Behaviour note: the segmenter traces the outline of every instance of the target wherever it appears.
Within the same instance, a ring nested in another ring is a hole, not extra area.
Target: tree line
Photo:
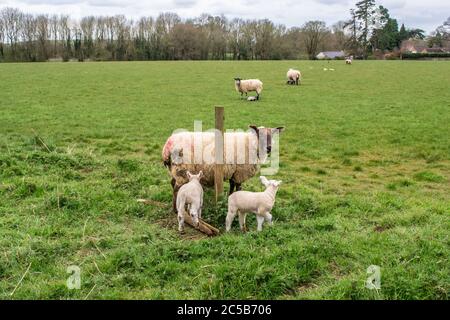
[[[282,24],[276,24],[267,19],[246,20],[238,18],[228,19],[224,16],[215,16],[204,14],[192,19],[183,19],[175,13],[162,13],[155,17],[142,17],[136,20],[126,18],[124,15],[106,16],[89,16],[76,20],[67,15],[29,14],[14,8],[7,7],[0,10],[0,61],[46,61],[50,59],[77,60],[226,60],[250,60],[315,58],[316,54],[321,51],[345,50],[351,54],[366,56],[375,50],[392,50],[398,47],[402,40],[409,38],[425,38],[424,31],[419,29],[398,28],[397,20],[391,18],[387,9],[381,6],[376,6],[374,0],[363,0],[356,3],[356,8],[351,10],[349,21],[340,21],[330,26],[321,21],[308,21],[301,26],[288,28]]]

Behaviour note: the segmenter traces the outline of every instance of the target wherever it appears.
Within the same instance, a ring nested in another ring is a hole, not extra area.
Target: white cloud
[[[154,0],[150,1],[138,0],[0,0],[0,8],[7,6],[17,7],[25,12],[34,13],[69,14],[75,18],[88,15],[106,15],[123,14],[129,17],[135,18],[145,15],[155,16],[159,13],[165,11],[175,12],[184,18],[199,16],[202,13],[223,14],[229,17],[239,17],[247,19],[260,18],[268,18],[277,23],[282,23],[288,26],[299,26],[309,20],[323,20],[329,24],[349,18],[349,10],[357,0]],[[392,16],[398,19],[400,23],[405,23],[407,27],[416,27],[431,31],[443,22],[450,14],[450,1],[434,0],[378,0],[377,3],[389,8]]]

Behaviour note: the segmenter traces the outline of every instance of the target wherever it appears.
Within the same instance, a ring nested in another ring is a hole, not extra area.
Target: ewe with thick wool
[[[244,92],[247,95],[248,92],[252,92],[255,91],[257,95],[255,99],[259,100],[259,96],[261,93],[263,89],[263,83],[258,79],[252,79],[242,80],[241,78],[237,77],[238,78],[234,78],[235,82],[235,88],[237,92],[241,93],[241,97],[242,99]]]
[[[288,80],[287,79],[287,84],[294,84],[299,85],[301,80],[301,72],[298,70],[297,70],[290,68],[287,72],[286,76]]]
[[[262,226],[265,220],[272,226],[272,218],[271,211],[274,205],[276,195],[278,188],[282,181],[273,180],[269,180],[263,176],[260,176],[261,181],[266,188],[264,192],[258,192],[238,191],[229,196],[228,201],[228,213],[226,219],[226,232],[230,231],[232,223],[237,213],[239,216],[240,229],[244,232],[246,231],[246,217],[247,213],[255,213],[257,220],[257,230],[262,232]]]
[[[189,181],[186,174],[189,170],[192,173],[202,171],[203,175],[200,181],[204,186],[213,187],[215,178],[215,132],[179,132],[171,135],[167,140],[162,151],[162,157],[164,164],[168,169],[172,178],[171,182],[173,189],[173,208],[176,212],[176,199],[178,191],[182,185]],[[264,163],[267,157],[271,153],[273,136],[280,133],[285,127],[270,128],[251,126],[250,124],[251,132],[228,132],[224,134],[224,151],[223,180],[230,182],[230,194],[235,190],[240,190],[241,184],[255,175],[258,171],[261,164]]]
[[[202,176],[202,170],[196,176],[187,171],[187,175],[189,182],[181,186],[177,196],[176,203],[177,210],[178,214],[179,230],[181,233],[184,229],[184,225],[185,207],[187,204],[189,214],[191,217],[195,227],[199,227],[199,218],[201,218],[201,215],[203,203],[203,189],[200,183],[200,180]]]

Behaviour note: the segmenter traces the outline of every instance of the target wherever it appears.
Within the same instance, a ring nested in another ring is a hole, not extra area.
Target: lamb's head
[[[242,79],[238,77],[236,77],[234,78],[236,86],[238,86],[239,88],[240,84],[240,83]]]
[[[191,174],[188,170],[187,173],[186,173],[190,183],[191,181],[195,180],[198,181],[200,184],[200,181],[203,176],[203,172],[201,171],[199,171],[199,173],[195,175],[196,174]]]
[[[272,146],[273,136],[277,134],[278,134],[284,130],[284,127],[268,128],[262,127],[258,127],[254,125],[249,125],[249,128],[253,129],[253,130],[258,137],[258,152],[260,157],[261,157],[266,154],[266,155],[270,155],[270,154],[272,150]]]
[[[278,189],[279,185],[283,182],[280,180],[269,180],[265,177],[264,176],[260,176],[261,183],[267,188],[272,187],[275,189]]]

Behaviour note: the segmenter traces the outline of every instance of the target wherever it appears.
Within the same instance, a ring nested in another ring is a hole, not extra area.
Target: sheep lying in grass
[[[179,189],[176,201],[177,211],[178,213],[179,231],[183,233],[184,227],[184,222],[185,206],[188,205],[189,211],[195,226],[199,226],[199,218],[201,218],[201,214],[203,202],[203,189],[200,183],[200,180],[203,174],[201,170],[197,175],[194,175],[189,172],[187,174],[189,181],[187,184],[185,184]]]
[[[181,186],[187,182],[186,172],[196,172],[203,171],[203,176],[200,182],[205,186],[214,186],[215,148],[215,132],[179,132],[171,135],[167,140],[162,151],[162,157],[164,164],[169,170],[172,179],[171,182],[173,190],[173,208],[176,213],[177,209],[176,204],[177,193]],[[223,168],[224,176],[224,180],[228,180],[230,184],[230,195],[235,190],[240,190],[241,184],[255,175],[259,169],[260,164],[264,163],[272,150],[272,141],[275,135],[280,133],[285,127],[270,128],[258,127],[250,124],[251,132],[226,132],[224,135],[224,164]],[[196,141],[201,141],[201,145],[197,150],[196,145]]]
[[[242,99],[244,92],[247,96],[248,91],[249,92],[255,91],[257,95],[255,100],[259,100],[259,95],[261,94],[263,87],[263,83],[258,79],[253,79],[243,80],[237,77],[238,78],[234,78],[236,91],[240,92],[241,93],[241,97]]]
[[[260,177],[262,183],[264,184],[266,188],[264,192],[258,192],[238,191],[229,196],[228,201],[228,213],[226,219],[226,231],[228,232],[237,213],[239,213],[239,221],[241,230],[245,232],[246,230],[246,226],[245,222],[247,213],[250,212],[255,213],[257,218],[257,230],[262,232],[262,226],[265,220],[272,226],[272,216],[270,212],[272,209],[275,202],[275,198],[278,188],[282,181],[273,180],[269,180],[263,176]]]
[[[345,63],[349,65],[351,65],[353,60],[353,56],[349,56],[351,57],[346,58]]]
[[[287,84],[293,84],[300,85],[301,75],[300,71],[292,69],[289,69],[286,74],[288,81],[287,79]]]

